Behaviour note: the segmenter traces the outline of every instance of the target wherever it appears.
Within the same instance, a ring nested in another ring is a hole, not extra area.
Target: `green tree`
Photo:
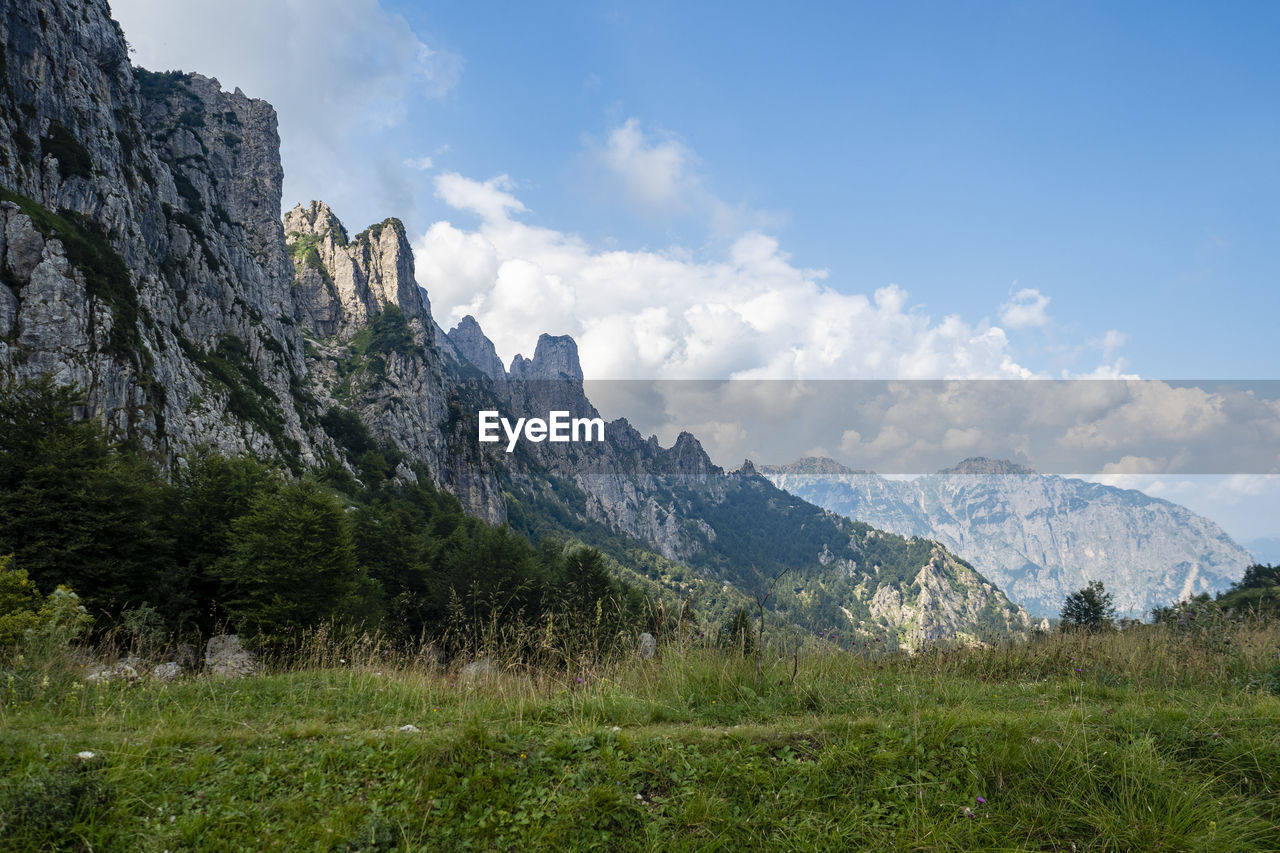
[[[1103,631],[1112,628],[1116,613],[1113,603],[1113,595],[1105,590],[1104,584],[1100,581],[1093,581],[1085,587],[1067,596],[1060,612],[1063,630],[1081,630],[1091,632]]]
[[[357,565],[350,521],[336,498],[308,479],[257,495],[245,514],[231,524],[229,555],[218,564],[217,572],[230,594],[225,606],[239,631],[261,639],[279,638],[295,629],[313,627],[329,620],[355,622],[373,615],[366,606],[375,591]]]
[[[35,642],[43,645],[45,651],[64,649],[88,631],[92,621],[77,595],[68,587],[62,584],[42,600],[35,585],[27,577],[25,570],[12,567],[12,555],[0,556],[0,660],[15,650],[27,650]]]
[[[233,522],[245,513],[259,496],[274,492],[283,482],[268,466],[250,457],[225,458],[206,448],[198,448],[172,473],[176,497],[168,517],[168,530],[175,543],[174,554],[180,576],[174,582],[184,584],[181,599],[170,602],[170,627],[179,630],[191,624],[206,634],[229,617],[220,604],[229,596],[216,565],[231,552],[231,530]]]
[[[0,553],[11,552],[40,590],[47,592],[64,583],[84,591],[89,610],[118,613],[124,608],[170,596],[173,577],[169,543],[160,524],[172,495],[153,464],[112,444],[98,421],[76,419],[75,410],[84,400],[76,389],[56,386],[49,378],[0,387]]]
[[[1246,569],[1241,579],[1232,585],[1232,591],[1280,586],[1280,566],[1253,564]]]

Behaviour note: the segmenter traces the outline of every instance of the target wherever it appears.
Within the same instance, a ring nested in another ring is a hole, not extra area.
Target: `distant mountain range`
[[[1253,558],[1215,523],[1179,505],[1134,491],[1076,479],[1041,474],[1009,462],[981,458],[967,459],[955,467],[911,480],[890,480],[871,472],[852,470],[827,458],[806,458],[791,464],[758,468],[775,485],[837,513],[902,535],[932,538],[979,567],[1015,601],[1036,616],[1057,616],[1066,595],[1097,579],[1113,592],[1121,615],[1138,616],[1189,595],[1221,590],[1240,577]]]

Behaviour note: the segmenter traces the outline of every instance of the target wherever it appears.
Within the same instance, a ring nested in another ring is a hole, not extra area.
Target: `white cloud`
[[[1046,311],[1050,299],[1033,288],[1024,288],[1013,294],[1010,300],[1000,306],[1000,320],[1003,325],[1014,329],[1046,326],[1049,321]]]
[[[430,171],[434,166],[434,161],[432,157],[428,156],[423,156],[414,158],[405,158],[404,165],[409,168],[419,171]]]
[[[692,150],[674,134],[661,130],[647,130],[632,116],[611,131],[604,140],[585,138],[586,162],[592,180],[611,203],[617,201],[644,219],[663,222],[683,218],[692,218],[721,240],[738,236],[745,232],[777,227],[786,218],[776,213],[753,209],[745,204],[728,202],[712,191],[700,170],[698,159]]]
[[[796,267],[774,238],[752,230],[740,235],[715,257],[694,257],[686,250],[648,251],[597,250],[576,236],[519,221],[524,208],[506,175],[480,182],[448,171],[435,177],[436,194],[453,208],[478,216],[481,224],[471,232],[447,221],[434,224],[415,244],[420,284],[427,288],[441,323],[448,328],[467,313],[475,315],[506,362],[518,351],[529,355],[539,332],[574,335],[580,346],[584,370],[589,377],[704,378],[1026,377],[1031,373],[1015,361],[1003,332],[984,323],[973,325],[953,316],[935,320],[912,306],[907,291],[890,284],[871,295],[841,293],[825,284],[826,271]]]
[[[509,192],[514,186],[508,175],[500,175],[482,183],[471,180],[453,172],[445,172],[436,179],[435,183],[437,196],[456,209],[474,213],[486,222],[509,222],[509,213],[525,212],[525,206]]]
[[[645,137],[636,118],[631,118],[610,133],[604,145],[597,150],[596,155],[603,166],[622,181],[622,187],[631,202],[656,210],[683,212],[693,201],[691,196],[702,192],[701,181],[694,172],[695,161],[691,152],[680,142],[670,136],[656,140]]]
[[[321,196],[356,227],[384,218],[390,210],[403,217],[414,207],[414,188],[404,180],[403,155],[386,131],[400,127],[421,100],[444,97],[458,85],[463,63],[459,55],[423,43],[402,16],[389,11],[374,0],[115,0],[111,8],[135,51],[132,61],[151,70],[181,69],[216,77],[226,89],[241,88],[247,95],[269,101],[278,110],[285,175],[284,206]]]
[[[1104,359],[1111,359],[1127,342],[1129,337],[1126,333],[1114,329],[1106,331],[1098,343],[1102,347]]]

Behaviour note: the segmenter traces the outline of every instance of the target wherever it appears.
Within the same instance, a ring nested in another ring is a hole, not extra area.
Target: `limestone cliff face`
[[[1103,580],[1123,615],[1137,616],[1186,596],[1223,589],[1242,574],[1251,557],[1211,521],[1173,503],[1142,494],[1075,479],[1042,475],[1005,461],[977,459],[913,481],[890,481],[871,473],[851,471],[829,460],[805,460],[789,465],[761,469],[778,486],[842,514],[906,536],[929,536],[979,567],[1009,595],[1037,616],[1057,615],[1066,596],[1094,580]]]
[[[391,218],[352,237],[324,202],[296,206],[284,218],[284,231],[293,262],[293,294],[308,353],[309,386],[321,409],[348,408],[355,412],[375,436],[397,446],[412,458],[426,464],[437,484],[456,493],[470,512],[494,523],[505,521],[506,511],[495,463],[479,452],[474,435],[468,434],[459,393],[461,360],[431,317],[427,295],[417,284],[412,253],[403,224]]]
[[[12,379],[48,373],[87,389],[87,413],[136,438],[166,461],[189,444],[206,441],[224,452],[252,451],[312,463],[325,438],[305,426],[294,402],[303,365],[302,342],[292,318],[291,275],[278,216],[281,176],[275,114],[268,104],[221,90],[215,81],[195,75],[153,74],[130,67],[124,39],[102,0],[5,0],[0,5],[2,91],[0,95],[0,178],[6,259],[0,274],[0,372]]]

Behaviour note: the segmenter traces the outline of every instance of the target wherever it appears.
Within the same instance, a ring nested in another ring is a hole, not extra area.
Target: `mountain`
[[[1137,616],[1191,595],[1221,590],[1240,577],[1251,557],[1216,524],[1181,506],[1139,492],[1076,479],[1043,475],[1004,460],[968,459],[954,467],[912,480],[889,480],[871,472],[850,470],[827,458],[806,458],[785,466],[762,466],[759,470],[777,486],[835,512],[907,536],[929,536],[983,569],[984,573],[1035,616],[1057,615],[1066,596],[1094,580],[1103,581],[1123,615]]]
[[[391,217],[352,236],[322,201],[297,206],[279,219],[282,174],[275,114],[270,105],[196,74],[131,68],[124,38],[103,0],[0,0],[5,51],[0,57],[0,376],[10,382],[46,375],[86,389],[85,417],[98,418],[166,466],[179,465],[195,446],[278,459],[298,474],[308,470],[412,480],[422,469],[480,519],[517,528],[535,540],[550,536],[598,545],[624,578],[661,598],[686,600],[715,620],[771,591],[769,609],[796,626],[913,647],[932,640],[1025,630],[1030,619],[973,567],[934,542],[882,533],[785,494],[749,466],[728,473],[712,463],[695,437],[686,433],[665,449],[621,419],[604,425],[604,439],[587,442],[479,442],[479,412],[496,411],[514,420],[563,410],[586,420],[600,417],[584,393],[576,343],[567,336],[542,335],[532,357],[516,356],[506,369],[473,317],[445,334],[415,277],[413,256],[403,224]]]

